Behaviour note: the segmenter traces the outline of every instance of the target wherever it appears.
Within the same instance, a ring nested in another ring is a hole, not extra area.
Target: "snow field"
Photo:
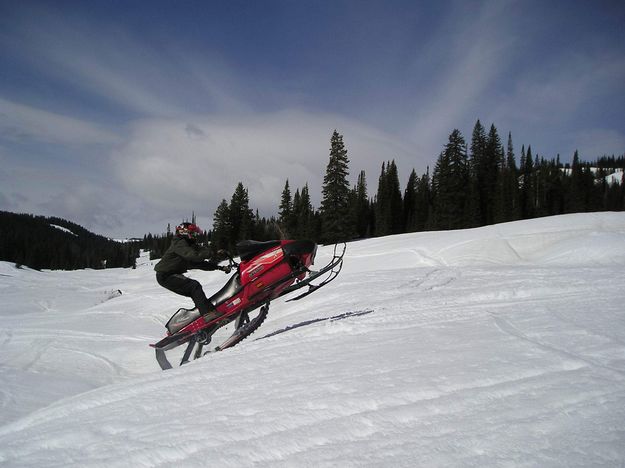
[[[342,274],[331,284],[299,302],[273,302],[267,321],[254,335],[236,347],[167,372],[160,372],[148,343],[160,339],[168,316],[186,301],[157,286],[148,261],[136,270],[34,272],[0,264],[0,289],[3,301],[0,329],[0,466],[280,466],[622,466],[625,462],[625,216],[619,212],[561,216],[461,231],[409,234],[349,243]],[[197,272],[207,292],[216,290],[227,279],[217,273]],[[317,265],[323,265],[332,255],[326,246],[319,251]],[[109,297],[118,288],[122,296]]]

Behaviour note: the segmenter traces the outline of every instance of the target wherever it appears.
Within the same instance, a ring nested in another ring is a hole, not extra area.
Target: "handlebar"
[[[221,249],[216,253],[221,257],[225,257],[228,261],[229,262],[227,266],[220,267],[221,270],[228,274],[229,273],[234,269],[238,269],[239,265],[234,259],[231,253],[225,250]]]

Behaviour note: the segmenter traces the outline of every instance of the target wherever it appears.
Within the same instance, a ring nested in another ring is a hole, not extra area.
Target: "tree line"
[[[140,247],[136,242],[117,242],[105,237],[92,233],[78,224],[56,217],[46,217],[0,211],[0,260],[15,263],[18,267],[23,265],[35,269],[59,269],[68,270],[90,268],[94,269],[135,266]]]
[[[522,146],[518,160],[510,132],[504,145],[494,124],[488,130],[477,120],[469,143],[458,129],[452,131],[431,172],[429,167],[420,177],[413,168],[403,190],[395,160],[382,161],[375,192],[370,193],[365,171],[359,171],[355,186],[349,185],[349,159],[342,135],[335,130],[330,141],[330,155],[323,181],[321,205],[317,210],[312,206],[308,184],[294,189],[287,178],[277,204],[277,215],[266,219],[250,208],[248,190],[239,181],[230,200],[223,199],[215,211],[212,229],[203,237],[215,250],[224,248],[234,252],[236,243],[245,239],[267,240],[281,238],[305,238],[324,243],[428,230],[441,230],[471,228],[497,223],[568,213],[609,210],[618,211],[625,209],[625,184],[621,177],[620,183],[607,183],[606,176],[625,167],[625,157],[605,156],[591,162],[582,162],[576,150],[571,164],[563,164],[559,157],[548,159],[533,152],[531,146]],[[160,254],[169,243],[169,235],[150,237]]]
[[[240,181],[229,200],[223,199],[214,213],[212,229],[200,236],[199,242],[209,243],[215,251],[224,248],[234,253],[237,242],[243,240],[299,239],[304,238],[326,243],[419,231],[471,228],[495,223],[568,213],[609,210],[620,211],[625,208],[624,156],[603,156],[594,161],[582,161],[576,151],[570,164],[563,164],[559,157],[548,159],[533,152],[531,146],[521,148],[518,161],[510,132],[504,145],[494,124],[488,130],[477,120],[469,143],[458,129],[453,130],[439,155],[431,173],[429,168],[420,176],[412,170],[402,191],[398,169],[394,160],[382,161],[375,191],[370,191],[365,171],[359,171],[355,186],[350,186],[348,152],[342,135],[334,131],[330,140],[330,154],[323,181],[320,207],[312,206],[309,186],[293,187],[287,179],[280,195],[276,194],[277,215],[267,218],[250,208],[249,192]],[[140,242],[120,243],[92,233],[76,224],[60,218],[2,212],[0,216],[0,259],[39,269],[66,269],[120,267],[133,267],[141,247],[150,250],[151,259],[160,258],[169,245],[173,234],[169,225],[165,234],[147,234]],[[621,180],[610,184],[605,176],[621,170]]]

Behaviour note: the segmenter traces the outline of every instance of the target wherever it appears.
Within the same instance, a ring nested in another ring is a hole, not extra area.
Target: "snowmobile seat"
[[[295,256],[310,254],[316,252],[317,246],[315,242],[308,240],[296,240],[283,246],[283,250],[286,255],[297,255]]]
[[[277,240],[267,241],[263,242],[250,240],[244,240],[236,244],[236,247],[242,261],[248,261],[257,255],[262,252],[279,246],[281,241]]]
[[[237,273],[232,276],[225,285],[221,289],[209,298],[209,303],[214,307],[216,307],[237,294],[242,288],[240,281],[240,275]]]

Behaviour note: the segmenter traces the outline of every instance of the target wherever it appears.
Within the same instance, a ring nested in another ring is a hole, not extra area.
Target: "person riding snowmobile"
[[[157,281],[159,285],[177,294],[191,298],[200,314],[210,320],[220,315],[211,305],[206,296],[200,283],[183,275],[190,269],[199,269],[208,271],[221,270],[227,273],[231,271],[230,266],[220,267],[215,259],[211,259],[212,253],[209,248],[200,246],[196,242],[201,230],[196,224],[185,222],[176,227],[175,234],[169,247],[155,267]]]

